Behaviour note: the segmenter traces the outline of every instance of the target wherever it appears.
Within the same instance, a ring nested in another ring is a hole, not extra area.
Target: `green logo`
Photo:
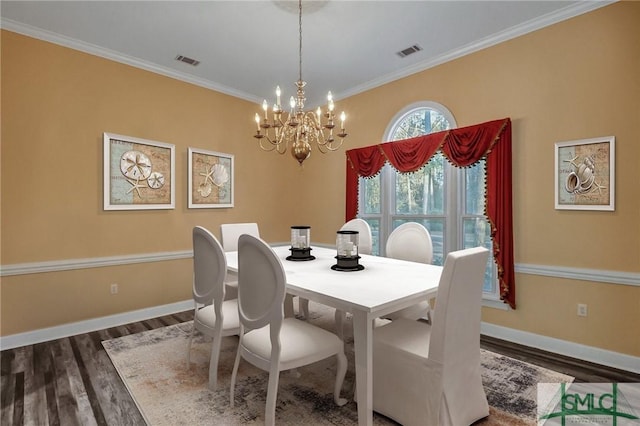
[[[640,418],[637,413],[640,408],[640,383],[562,383],[558,384],[538,384],[538,424],[547,426],[556,425],[610,425],[615,426],[640,425]]]

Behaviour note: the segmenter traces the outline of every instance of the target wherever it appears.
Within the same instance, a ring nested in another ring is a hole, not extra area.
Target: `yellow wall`
[[[380,143],[386,127],[393,116],[404,107],[414,102],[429,100],[441,103],[453,113],[459,127],[507,117],[513,120],[513,180],[515,261],[521,264],[631,272],[640,273],[640,179],[637,174],[640,155],[640,20],[640,3],[623,2],[614,4],[352,97],[340,104],[349,113],[349,148]],[[640,357],[640,287],[517,274],[517,311],[483,308],[483,320],[498,325]],[[605,136],[616,136],[616,212],[576,211],[554,210],[554,146],[556,142]],[[332,158],[332,170],[340,176],[333,193],[316,187],[324,196],[311,198],[306,205],[307,215],[330,215],[335,208],[344,209],[344,158]],[[589,316],[585,318],[576,316],[578,302],[588,304]],[[313,177],[320,181],[322,171]]]
[[[219,224],[227,222],[257,221],[264,238],[271,241],[287,241],[294,211],[289,208],[296,183],[290,177],[299,170],[290,156],[282,157],[261,152],[252,138],[252,118],[256,105],[206,89],[90,55],[9,32],[2,31],[2,265],[188,250],[191,245],[191,227],[202,224],[219,236]],[[191,299],[191,275],[189,262],[176,261],[64,272],[2,277],[2,336],[112,314]],[[134,211],[103,211],[103,131],[176,144],[176,210]],[[230,209],[187,209],[187,154],[188,146],[235,154],[235,207]],[[118,283],[121,291],[115,297],[109,294],[110,283]]]
[[[345,151],[323,156],[315,151],[301,170],[289,156],[279,157],[260,152],[250,136],[250,121],[255,105],[198,87],[4,31],[2,37],[2,264],[146,253],[190,249],[190,228],[199,223],[218,233],[219,223],[256,220],[266,240],[286,241],[291,224],[310,224],[314,241],[332,243],[344,217]],[[640,152],[640,3],[620,2],[467,56],[341,101],[338,108],[348,111],[348,148],[379,143],[391,118],[407,104],[424,100],[439,102],[453,112],[459,127],[510,116],[513,122],[514,239],[516,263],[640,273],[640,189],[637,168]],[[2,281],[2,336],[190,298],[190,264],[183,261],[6,277]],[[484,308],[483,320],[491,323],[640,357],[640,287],[536,276],[517,273],[517,311],[506,311]],[[101,134],[106,131],[176,144],[177,209],[168,211],[103,212]],[[554,142],[616,135],[616,212],[558,211],[553,208]],[[186,208],[186,152],[188,145],[236,155],[236,208],[193,211]],[[577,303],[588,303],[590,316],[581,319],[575,315]],[[108,285],[115,280],[120,283],[120,295],[110,297]]]

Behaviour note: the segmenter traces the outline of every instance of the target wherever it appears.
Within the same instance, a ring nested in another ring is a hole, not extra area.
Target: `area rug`
[[[229,408],[230,377],[236,351],[237,337],[225,337],[222,342],[217,391],[208,390],[208,365],[211,341],[196,332],[191,352],[191,365],[187,368],[186,359],[187,344],[193,323],[187,322],[102,342],[105,349],[147,423],[152,426],[199,425],[263,425],[268,374],[242,361],[239,368],[235,407]],[[483,382],[491,409],[489,417],[478,422],[481,426],[524,425],[536,425],[537,383],[573,382],[572,377],[487,351],[482,350]],[[297,370],[301,376],[297,378],[287,372],[281,373],[277,399],[276,422],[283,425],[357,425],[357,405],[352,401],[340,408],[333,403],[333,385],[335,378],[335,361],[334,357]],[[342,393],[346,397],[352,397],[355,379],[352,336],[347,331],[346,344],[349,367]],[[333,310],[312,303],[310,322],[328,328],[333,327]],[[374,413],[374,425],[393,425],[397,423]]]

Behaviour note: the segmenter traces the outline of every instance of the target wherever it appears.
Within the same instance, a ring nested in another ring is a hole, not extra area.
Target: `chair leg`
[[[432,316],[433,311],[432,304],[434,299],[430,299],[429,302],[427,312],[424,319],[430,324],[432,324]]]
[[[225,283],[225,295],[224,300],[228,300],[237,299],[238,295],[238,293],[237,282],[233,283]]]
[[[192,342],[195,330],[195,322],[194,324],[191,331],[188,343],[187,350],[186,360],[187,364],[187,369],[191,368],[190,367],[190,355],[192,344]]]
[[[303,315],[306,321],[309,319],[309,300],[301,297],[299,297],[298,300],[299,309],[299,313]]]
[[[432,324],[432,310],[433,309],[429,308],[426,314],[423,318],[428,324]]]
[[[277,396],[279,377],[278,362],[274,362],[274,360],[271,360],[271,366],[269,374],[268,389],[267,394],[265,414],[265,426],[275,426],[275,410],[276,406]]]
[[[216,390],[217,386],[217,375],[219,359],[221,342],[220,336],[213,338],[210,358],[209,371],[209,390]]]
[[[337,336],[343,341],[344,341],[344,330],[345,314],[343,311],[336,309],[334,317],[335,317],[336,331]]]
[[[295,317],[293,302],[293,296],[289,294],[285,294],[284,309],[284,314],[286,318],[291,318]]]
[[[241,350],[242,338],[241,336],[239,342],[233,369],[232,371],[230,387],[230,407],[233,408],[234,406],[235,387],[238,369],[241,356]]]
[[[347,357],[344,352],[336,353],[337,363],[337,371],[335,384],[334,391],[334,400],[337,406],[344,406],[347,402],[347,398],[340,398],[340,394],[345,377],[348,365]]]

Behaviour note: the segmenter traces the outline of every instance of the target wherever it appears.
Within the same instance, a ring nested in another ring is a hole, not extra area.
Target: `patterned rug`
[[[234,408],[229,407],[230,376],[236,351],[237,337],[223,337],[217,391],[207,389],[210,341],[197,332],[194,338],[190,369],[186,364],[186,349],[192,323],[188,322],[102,342],[105,349],[148,424],[155,426],[186,424],[193,425],[263,425],[268,374],[241,360],[236,388],[236,402]],[[536,425],[537,383],[573,382],[572,377],[487,351],[482,349],[483,381],[490,406],[490,416],[476,423],[483,426],[522,425]],[[335,361],[334,357],[300,369],[301,377],[297,378],[286,372],[281,373],[277,399],[276,422],[283,425],[357,425],[357,405],[352,401],[340,408],[333,403],[333,385],[335,378]],[[349,366],[341,396],[353,396],[354,379],[353,338],[349,333],[346,337]],[[312,323],[329,328],[333,326],[333,310],[311,303]],[[395,425],[393,421],[374,413],[374,425]]]

